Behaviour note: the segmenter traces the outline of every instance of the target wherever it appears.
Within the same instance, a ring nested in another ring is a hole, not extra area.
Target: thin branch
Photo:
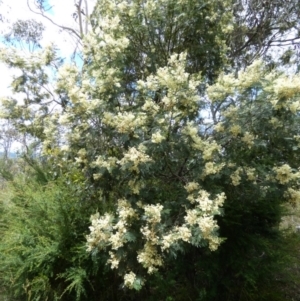
[[[85,16],[86,14],[85,21],[86,21],[85,24],[85,34],[89,33],[88,32],[88,18],[89,14],[88,9],[88,5],[87,0],[85,0]]]
[[[75,5],[77,9],[77,11],[79,22],[79,26],[81,39],[83,36],[83,32],[82,21],[81,10],[82,0],[79,0],[79,2],[80,3],[76,4]]]
[[[77,31],[71,28],[66,26],[60,25],[55,22],[50,18],[43,13],[41,12],[37,12],[35,11],[30,7],[29,0],[27,0],[27,5],[30,11],[38,15],[40,15],[51,22],[51,23],[60,28],[64,30],[66,30],[72,32],[75,36],[81,40],[82,37],[76,32]]]
[[[295,41],[300,39],[300,37],[296,37],[294,38],[282,40],[276,40],[270,42],[272,43],[283,43],[290,42],[294,43]]]

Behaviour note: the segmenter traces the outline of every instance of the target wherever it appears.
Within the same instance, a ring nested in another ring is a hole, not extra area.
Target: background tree
[[[6,42],[14,46],[19,45],[21,48],[28,47],[29,52],[33,52],[37,48],[41,48],[41,45],[38,43],[41,41],[44,29],[45,29],[42,23],[36,21],[32,19],[30,20],[19,20],[12,24],[12,27],[9,33],[4,36]]]
[[[274,56],[274,52],[279,52],[276,59],[271,63],[275,63],[279,56],[290,57],[293,52],[297,53],[297,46],[300,42],[299,29],[299,7],[296,1],[291,0],[284,3],[277,1],[258,1],[254,0],[246,1],[236,1],[233,5],[233,13],[234,19],[233,26],[233,30],[228,37],[227,44],[230,50],[228,54],[234,64],[238,70],[252,63],[255,59],[263,57],[271,61]],[[280,61],[281,65],[285,61]]]

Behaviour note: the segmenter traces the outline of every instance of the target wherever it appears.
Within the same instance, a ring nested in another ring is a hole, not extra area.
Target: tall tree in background
[[[28,47],[29,52],[33,52],[36,48],[41,48],[40,42],[42,38],[43,32],[45,28],[42,23],[36,21],[32,19],[30,20],[19,20],[14,23],[13,24],[10,32],[5,35],[5,42],[13,46],[18,46],[22,48]]]
[[[300,38],[300,26],[299,22],[300,10],[297,1],[288,1],[284,2],[278,1],[270,1],[243,0],[234,2],[233,9],[233,14],[234,18],[233,29],[227,40],[227,44],[229,47],[229,56],[233,61],[237,69],[247,66],[255,59],[263,57],[266,58],[273,58],[270,55],[278,50],[283,53],[278,55],[283,55],[283,60],[280,61],[281,64],[288,62],[284,58],[290,57],[294,53],[298,54]]]

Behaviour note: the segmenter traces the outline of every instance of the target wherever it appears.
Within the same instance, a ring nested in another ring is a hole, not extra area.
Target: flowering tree
[[[299,188],[298,152],[299,140],[300,79],[298,75],[290,76],[275,70],[269,70],[262,61],[256,61],[236,76],[226,71],[226,36],[232,29],[231,22],[230,3],[226,1],[177,1],[171,0],[151,1],[116,1],[104,0],[96,5],[91,21],[94,27],[83,39],[84,64],[81,70],[73,65],[63,65],[57,74],[55,92],[46,92],[44,85],[50,81],[45,70],[46,65],[51,66],[55,60],[54,50],[49,48],[41,55],[23,59],[14,52],[2,51],[2,58],[13,66],[21,68],[27,77],[25,82],[15,81],[15,92],[25,93],[24,103],[20,104],[10,99],[3,100],[3,117],[16,119],[15,126],[28,132],[41,142],[41,156],[55,164],[51,173],[57,175],[76,169],[73,185],[85,186],[85,200],[98,210],[91,217],[90,231],[86,236],[86,250],[94,255],[105,254],[107,265],[122,277],[124,286],[138,290],[145,284],[148,277],[164,268],[165,263],[182,253],[195,249],[204,249],[212,252],[233,245],[239,235],[267,236],[278,227],[280,220],[280,205],[284,202],[297,203],[300,197]],[[264,250],[254,244],[249,246],[252,258],[257,258]],[[41,74],[40,81],[35,81],[34,74]],[[30,98],[31,92],[38,97]]]
[[[209,65],[209,57],[203,60],[194,47],[196,41],[185,42],[185,32],[194,25],[193,30],[204,30],[204,25],[213,23],[217,18],[224,22],[229,18],[226,7],[220,6],[220,14],[215,14],[217,2],[204,7],[209,11],[205,22],[194,13],[195,7],[202,8],[200,3],[168,1],[164,2],[132,3],[121,2],[114,4],[110,1],[101,3],[96,9],[98,13],[97,29],[86,38],[85,56],[87,62],[81,77],[74,67],[67,66],[61,70],[58,84],[61,89],[67,89],[71,104],[59,118],[59,122],[71,130],[66,135],[70,151],[74,153],[77,163],[92,182],[100,199],[110,209],[103,215],[96,214],[92,218],[91,233],[87,237],[89,251],[104,250],[109,254],[108,263],[124,277],[124,285],[139,289],[144,281],[143,272],[139,276],[140,265],[150,275],[163,265],[164,258],[184,249],[186,242],[198,247],[208,245],[211,250],[215,250],[222,240],[217,235],[218,226],[213,217],[219,213],[226,195],[219,188],[207,192],[201,185],[201,179],[222,169],[218,161],[219,145],[199,128],[201,111],[207,106],[199,97],[199,87],[201,83],[200,69],[207,68],[207,78],[215,72]],[[220,30],[220,39],[213,42],[220,49],[217,55],[221,60],[223,49]],[[183,10],[183,6],[188,10],[186,14],[178,15],[178,20],[168,17]]]

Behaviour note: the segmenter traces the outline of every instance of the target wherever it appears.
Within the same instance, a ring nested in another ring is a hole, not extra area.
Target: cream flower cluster
[[[88,251],[92,251],[94,249],[106,249],[109,245],[112,250],[117,250],[123,246],[127,241],[125,235],[127,232],[127,227],[131,224],[132,220],[136,217],[136,212],[131,206],[129,202],[125,199],[119,199],[117,207],[117,216],[118,220],[116,223],[114,222],[116,218],[107,212],[104,216],[100,216],[99,213],[91,216],[91,222],[92,224],[89,228],[91,233],[86,237],[87,241]],[[117,265],[117,261],[115,253],[111,252],[109,261],[115,268]]]
[[[242,171],[243,171],[241,167],[238,167],[231,175],[230,177],[232,181],[232,183],[234,186],[238,186],[240,183],[241,179],[241,175]]]
[[[279,98],[285,97],[286,98],[291,98],[295,96],[300,95],[300,78],[299,74],[292,77],[284,76],[282,76],[274,81],[274,90],[276,94],[277,94]]]
[[[198,131],[199,133],[199,128],[194,124],[191,122],[190,122],[182,129],[182,133],[186,136],[192,139],[193,143],[193,148],[197,149],[198,150],[203,150],[204,146],[204,142],[202,138],[199,136]]]
[[[184,187],[189,194],[199,189],[199,184],[196,182],[188,182]]]
[[[129,46],[129,41],[122,33],[123,28],[120,21],[121,21],[119,15],[111,16],[107,15],[101,18],[98,23],[102,24],[97,28],[101,28],[103,30],[96,32],[90,32],[85,38],[85,47],[84,49],[88,50],[97,46],[98,48],[100,45],[100,51],[97,51],[97,57],[102,53],[110,54],[110,58],[116,58],[119,54],[121,52]]]
[[[141,263],[144,268],[146,268],[148,273],[151,274],[156,271],[159,267],[163,265],[163,261],[161,255],[159,254],[157,246],[160,244],[160,239],[159,234],[157,231],[157,227],[161,220],[161,213],[164,207],[160,204],[147,205],[143,206],[145,219],[146,219],[146,225],[141,228],[141,232],[146,242],[143,249],[138,252],[137,258],[139,263]]]
[[[247,131],[246,131],[241,139],[242,141],[248,145],[248,148],[251,148],[253,146],[255,137],[253,136],[255,135],[253,135]]]
[[[133,193],[134,194],[138,195],[139,194],[141,189],[145,186],[145,183],[137,180],[135,179],[131,179],[130,181],[129,179],[128,185],[131,190]]]
[[[256,183],[256,179],[257,177],[255,168],[253,168],[245,167],[245,170],[248,180],[253,182]]]
[[[212,105],[216,102],[223,104],[229,98],[236,99],[244,93],[247,93],[247,89],[258,84],[259,84],[262,93],[267,93],[266,99],[275,110],[286,109],[294,113],[300,112],[300,75],[289,76],[275,71],[266,74],[266,69],[262,61],[258,60],[252,63],[246,70],[239,73],[236,79],[232,74],[228,75],[221,74],[216,82],[212,85],[207,87],[207,95]],[[236,105],[233,104],[222,111],[223,116],[231,119],[232,125],[229,131],[235,136],[241,133],[240,125],[234,123],[235,122],[240,105]],[[250,148],[253,140],[248,134],[243,137]],[[274,125],[274,129],[280,126],[275,120],[273,116],[270,123]],[[241,102],[248,101],[249,96],[247,94],[245,99],[240,99],[236,104]],[[264,77],[264,81],[260,80]],[[218,132],[218,125],[216,129]],[[222,129],[220,124],[220,129]]]
[[[149,241],[147,241],[144,246],[144,248],[140,251],[138,253],[137,259],[139,263],[141,263],[143,267],[147,269],[148,274],[151,274],[157,271],[159,267],[163,265],[163,260],[161,255],[159,255],[158,250],[154,243]]]
[[[161,212],[163,208],[163,206],[159,204],[155,204],[157,205],[147,205],[144,207],[145,213],[146,218],[149,223],[153,224],[160,223],[161,219]]]
[[[73,92],[79,87],[76,85],[76,81],[78,74],[79,70],[78,69],[75,65],[71,65],[67,64],[62,66],[59,70],[58,77],[57,87],[60,88],[66,89],[70,94],[70,98],[73,99],[77,99],[76,95],[77,94]]]
[[[220,153],[221,149],[221,147],[216,141],[212,140],[207,140],[205,141],[204,141],[202,150],[203,152],[203,159],[207,161],[212,159],[214,154],[216,153],[216,154]]]
[[[133,112],[126,112],[122,113],[119,113],[115,115],[111,113],[105,113],[102,122],[113,127],[120,133],[129,133],[134,132],[135,129],[139,129],[140,128],[145,124],[146,120],[146,115],[142,113],[136,114],[131,113]]]
[[[108,170],[111,173],[113,169],[117,166],[117,161],[118,161],[116,157],[106,157],[99,155],[96,160],[91,163],[91,167],[95,167],[104,168]]]
[[[240,185],[240,183],[242,179],[242,175],[243,175],[247,176],[247,180],[248,180],[256,184],[257,174],[255,168],[251,168],[246,166],[242,167],[238,167],[230,176],[232,183],[232,185],[236,186]],[[228,164],[228,167],[234,167],[229,165],[231,164]]]
[[[186,53],[172,54],[168,61],[168,65],[158,69],[156,75],[149,75],[145,81],[141,80],[138,81],[138,89],[144,93],[147,91],[157,91],[161,88],[167,88],[168,92],[162,99],[162,104],[164,105],[164,109],[168,111],[173,111],[174,113],[184,115],[190,112],[195,112],[198,108],[199,97],[198,94],[197,87],[201,83],[196,75],[193,76],[185,72],[186,64]],[[152,108],[148,103],[147,107]]]
[[[238,81],[234,78],[233,74],[226,75],[223,73],[221,73],[218,80],[215,85],[209,86],[208,86],[206,91],[209,98],[212,102],[222,101],[224,99],[229,95],[233,94],[234,93],[234,89]]]
[[[123,169],[124,169],[128,168],[126,166],[128,163],[129,165],[128,169],[135,172],[139,173],[139,166],[142,162],[143,163],[151,162],[152,160],[149,155],[145,154],[146,153],[141,150],[139,150],[134,147],[133,147],[128,150],[128,151],[124,156],[122,159],[117,162]]]
[[[208,192],[204,190],[199,189],[201,190],[196,189],[191,191],[189,183],[185,186],[185,187],[188,193],[189,192],[188,198],[187,198],[191,204],[196,204],[197,209],[200,209],[202,213],[209,214],[220,214],[219,208],[220,209],[223,204],[226,198],[226,197],[224,193],[218,194],[214,200],[209,199],[210,194]],[[194,182],[192,182],[193,186]]]
[[[151,141],[154,143],[158,144],[162,142],[164,139],[165,141],[165,137],[160,133],[162,132],[158,131],[157,132],[152,134]]]
[[[214,130],[217,132],[224,132],[225,129],[223,123],[220,122],[218,123],[214,126]]]
[[[217,164],[213,162],[209,162],[205,163],[205,168],[202,175],[203,179],[206,176],[213,174],[216,174],[220,172],[225,165],[225,163],[219,164]]]
[[[223,240],[219,238],[215,234],[218,229],[218,226],[214,218],[215,215],[220,214],[220,208],[223,204],[226,198],[225,193],[218,194],[214,200],[209,198],[209,193],[204,190],[195,190],[197,189],[193,182],[186,184],[186,190],[190,193],[188,199],[192,204],[196,204],[194,209],[188,209],[184,218],[186,223],[186,228],[192,233],[193,230],[200,231],[202,238],[208,241],[209,247],[212,250],[216,250],[219,245]],[[186,238],[192,236],[187,234]]]
[[[238,81],[236,82],[239,89],[239,90],[243,90],[248,88],[261,81],[262,76],[265,72],[264,65],[262,61],[260,60],[256,60],[245,70],[240,72],[238,77]]]
[[[242,131],[240,126],[238,125],[233,125],[230,129],[231,134],[235,137],[239,135],[241,132]]]
[[[101,248],[99,249],[105,248],[108,244],[109,238],[110,238],[113,227],[112,220],[113,222],[113,216],[107,213],[103,216],[100,217],[99,213],[95,213],[97,214],[91,216],[90,221],[91,219],[90,234],[86,237],[87,241],[87,247],[88,245],[87,251],[91,251],[95,249],[96,248]]]
[[[280,184],[286,184],[293,180],[297,179],[300,177],[300,173],[298,172],[294,173],[292,169],[288,164],[285,164],[279,167],[274,167],[273,170],[275,173],[275,179],[279,181]]]
[[[192,146],[194,149],[202,151],[203,157],[204,160],[207,161],[212,159],[214,154],[219,153],[221,150],[221,146],[217,144],[217,142],[209,138],[205,140],[201,138],[199,134],[198,133],[199,130],[197,126],[192,123],[188,123],[183,129],[182,131],[183,135],[184,135],[190,138],[193,142]]]
[[[299,189],[297,190],[293,188],[289,187],[291,188],[288,188],[285,194],[285,195],[289,200],[289,202],[293,205],[299,205],[300,203],[300,191]]]
[[[149,274],[156,272],[163,264],[164,251],[168,253],[170,248],[182,241],[198,246],[202,240],[207,242],[211,250],[216,250],[222,241],[217,235],[218,226],[214,218],[215,214],[220,214],[220,209],[226,197],[224,193],[216,195],[215,199],[210,199],[209,193],[204,190],[199,189],[199,184],[195,182],[190,182],[186,184],[185,189],[189,194],[188,199],[193,209],[188,209],[185,211],[184,222],[180,225],[175,225],[166,232],[160,227],[162,220],[162,213],[164,208],[160,203],[144,205],[141,201],[138,205],[139,209],[133,209],[130,203],[125,199],[119,199],[117,205],[116,218],[107,212],[104,216],[94,215],[91,218],[92,225],[90,227],[91,232],[87,237],[87,251],[91,251],[95,249],[110,249],[108,262],[113,270],[118,268],[121,260],[127,259],[118,255],[117,250],[123,247],[129,242],[125,235],[129,232],[133,222],[143,221],[140,230],[144,244],[142,248],[137,252],[137,261],[146,269]],[[133,271],[124,275],[124,284],[131,289],[137,279]],[[193,240],[193,233],[201,234],[197,241]]]
[[[136,274],[131,271],[131,272],[128,273],[124,275],[124,283],[126,287],[127,285],[127,287],[132,289],[135,281],[136,279]]]

